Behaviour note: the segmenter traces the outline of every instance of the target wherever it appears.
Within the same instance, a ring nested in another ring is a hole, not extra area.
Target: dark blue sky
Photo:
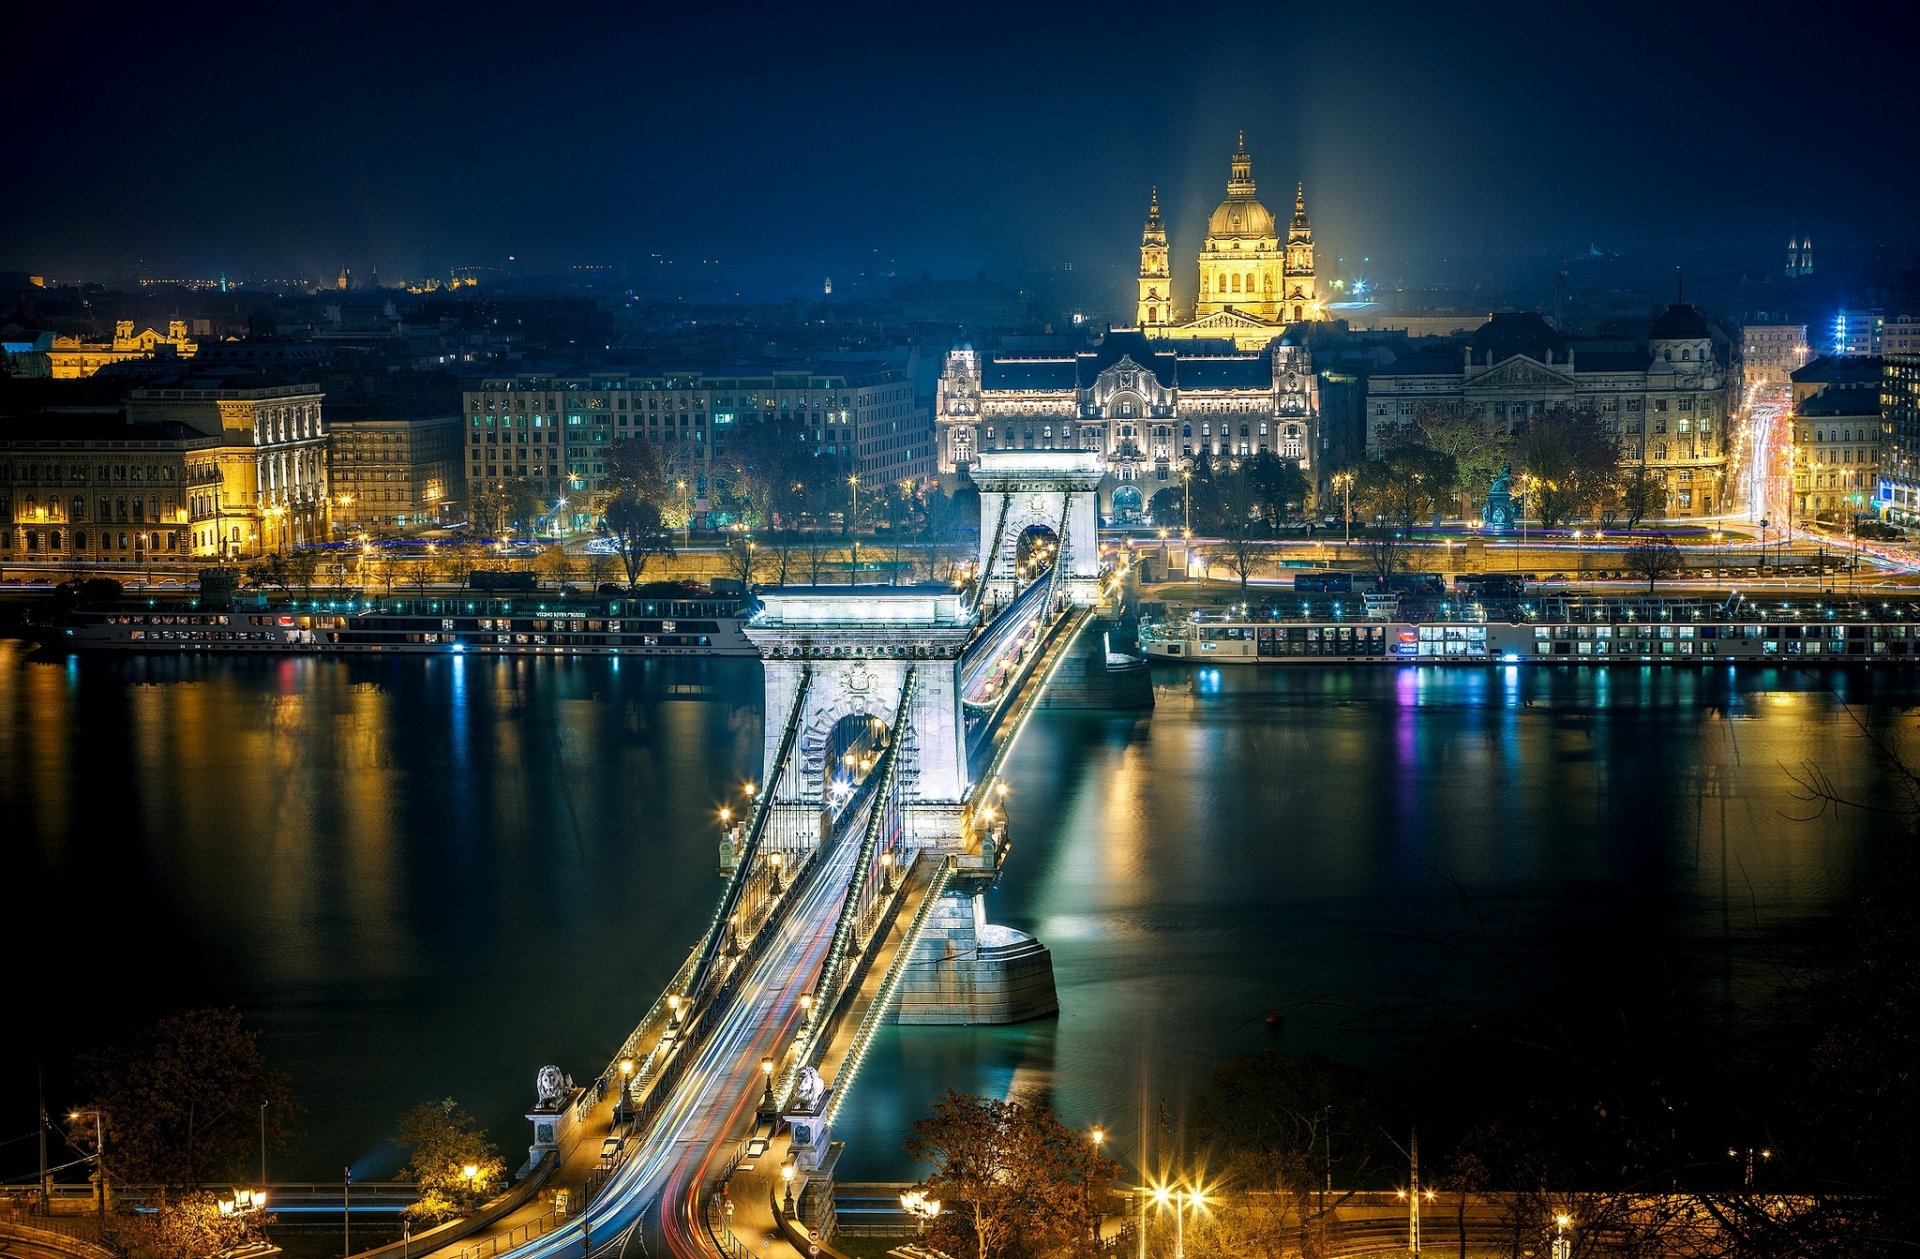
[[[252,6],[31,6],[10,15],[8,191],[0,200],[0,266],[68,276],[144,263],[153,274],[333,274],[343,262],[399,277],[518,257],[523,267],[719,258],[728,276],[846,274],[867,257],[946,274],[1071,262],[1084,271],[1130,268],[1149,185],[1159,184],[1183,269],[1223,188],[1235,131],[1244,126],[1262,196],[1278,212],[1303,178],[1325,256],[1367,253],[1381,260],[1478,250],[1530,255],[1585,247],[1688,257],[1701,250],[1750,247],[1769,261],[1796,224],[1830,248],[1908,234],[1920,176],[1897,94],[1908,37],[1898,6],[1859,5],[1844,24],[1807,5],[1232,5],[542,5],[325,3]]]

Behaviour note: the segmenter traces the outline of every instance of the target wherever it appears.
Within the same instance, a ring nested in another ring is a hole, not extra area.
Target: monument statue
[[[541,1068],[536,1077],[537,1106],[541,1108],[552,1108],[564,1102],[573,1093],[573,1083],[570,1077],[555,1065],[548,1065]]]
[[[811,1111],[816,1110],[825,1092],[824,1080],[813,1066],[809,1065],[800,1072],[795,1088],[795,1096],[800,1109]]]
[[[1488,492],[1483,514],[1484,527],[1488,532],[1497,533],[1511,532],[1515,526],[1515,512],[1510,488],[1511,476],[1511,463],[1504,463],[1499,474],[1493,479]]]

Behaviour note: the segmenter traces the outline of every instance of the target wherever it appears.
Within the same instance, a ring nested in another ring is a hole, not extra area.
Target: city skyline
[[[19,20],[24,45],[42,50],[23,70],[24,98],[60,102],[59,123],[17,138],[18,194],[0,212],[6,266],[63,277],[295,275],[330,280],[343,265],[399,277],[508,265],[545,273],[598,263],[634,279],[650,267],[713,268],[719,288],[763,298],[867,270],[949,274],[1069,266],[1100,281],[1129,273],[1150,188],[1158,187],[1176,257],[1193,253],[1241,130],[1264,198],[1275,205],[1304,181],[1328,266],[1339,260],[1631,253],[1682,266],[1705,253],[1751,253],[1768,266],[1796,234],[1828,252],[1896,247],[1917,177],[1827,110],[1823,93],[1844,92],[1846,120],[1892,117],[1897,45],[1866,28],[1793,30],[1793,91],[1771,84],[1785,10],[1762,7],[1712,30],[1647,7],[1600,19],[1497,6],[1468,23],[1418,7],[1389,6],[1373,31],[1292,7],[1247,19],[1247,37],[1145,9],[1107,10],[1102,21],[1008,8],[888,16],[746,10],[744,22],[681,14],[642,24],[614,10],[574,10],[530,41],[507,9],[382,11],[339,6],[240,29],[125,12],[101,34],[37,13]]]

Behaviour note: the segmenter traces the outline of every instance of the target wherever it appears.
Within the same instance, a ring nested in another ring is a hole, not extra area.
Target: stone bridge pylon
[[[987,923],[981,896],[999,871],[990,838],[985,853],[972,851],[964,815],[972,794],[961,686],[962,657],[978,626],[978,614],[962,594],[944,587],[810,587],[762,592],[760,609],[744,629],[762,655],[766,701],[762,784],[769,796],[769,833],[776,845],[798,846],[820,842],[833,769],[834,735],[848,718],[891,723],[898,712],[910,675],[914,689],[900,729],[889,731],[902,783],[900,844],[953,858],[965,871],[948,879],[902,979],[898,1017],[904,1023],[1004,1023],[1053,1013],[1058,1010],[1048,950],[1029,935]]]
[[[1071,606],[1088,606],[1098,600],[1100,565],[1097,504],[1098,487],[1106,474],[1105,458],[1097,451],[984,451],[968,471],[981,496],[980,537],[977,576],[981,604],[991,607],[1008,602],[1016,594],[1020,578],[1016,568],[1020,540],[1031,528],[1042,527],[1057,535],[1059,547],[1055,562],[1062,567],[1057,590]]]

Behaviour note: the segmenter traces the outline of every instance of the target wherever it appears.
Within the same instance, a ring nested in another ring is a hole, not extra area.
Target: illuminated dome
[[[1229,197],[1217,207],[1209,218],[1207,231],[1208,237],[1232,239],[1274,239],[1276,235],[1276,223],[1274,217],[1261,202],[1252,198]]]

